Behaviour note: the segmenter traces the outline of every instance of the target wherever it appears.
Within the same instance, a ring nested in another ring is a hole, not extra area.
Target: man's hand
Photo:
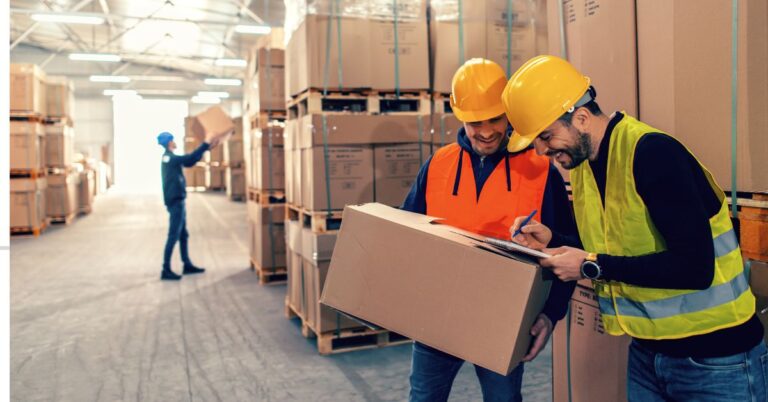
[[[211,145],[212,148],[213,146],[213,141],[220,137],[211,132],[206,132],[204,136],[204,142],[205,142]]]
[[[523,358],[522,362],[528,362],[534,360],[540,352],[545,346],[553,330],[553,324],[545,314],[539,314],[534,324],[530,329],[530,333],[534,338],[527,355]]]
[[[545,253],[552,255],[552,258],[540,259],[541,266],[549,268],[562,281],[574,281],[582,279],[581,272],[581,265],[589,254],[585,251],[580,249],[569,247],[560,247],[552,249],[543,249]]]
[[[520,234],[511,239],[521,245],[538,250],[544,249],[548,245],[552,238],[552,231],[546,226],[537,221],[532,219],[529,223],[522,227],[521,234]],[[514,234],[526,218],[524,215],[520,217],[516,218],[513,224],[510,228],[510,237]]]
[[[210,140],[206,140],[206,141],[209,145],[209,149],[212,149],[219,145],[221,138],[222,137],[217,137],[217,138]]]

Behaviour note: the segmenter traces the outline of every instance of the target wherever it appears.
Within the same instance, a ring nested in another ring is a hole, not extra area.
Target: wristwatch
[[[599,280],[602,276],[602,270],[599,264],[597,264],[597,253],[589,253],[581,265],[581,274],[583,278],[594,280]]]

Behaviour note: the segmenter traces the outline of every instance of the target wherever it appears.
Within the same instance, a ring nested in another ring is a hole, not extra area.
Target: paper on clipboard
[[[508,251],[523,253],[538,258],[550,258],[552,256],[544,252],[526,247],[513,242],[492,237],[475,237],[464,233],[453,232],[483,243],[489,244]]]

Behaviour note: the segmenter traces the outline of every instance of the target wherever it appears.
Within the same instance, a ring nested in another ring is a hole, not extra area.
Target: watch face
[[[599,267],[593,262],[589,261],[585,261],[582,266],[582,271],[585,277],[589,279],[594,279],[598,277],[599,273]]]

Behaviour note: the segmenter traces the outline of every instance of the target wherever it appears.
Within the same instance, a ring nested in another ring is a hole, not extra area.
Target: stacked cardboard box
[[[71,116],[74,99],[72,81],[64,77],[47,77],[46,84],[45,154],[46,165],[49,174],[46,195],[46,209],[48,217],[54,222],[61,222],[68,223],[80,209],[78,200],[80,175],[76,172],[74,164],[74,137],[75,133]]]
[[[569,315],[557,325],[553,334],[553,400],[557,401],[592,402],[618,402],[627,400],[626,387],[628,348],[631,338],[627,336],[618,337],[609,335],[604,331],[596,295],[589,281],[584,280],[579,282],[572,296]]]
[[[48,76],[45,81],[46,111],[46,115],[50,118],[71,118],[74,113],[74,87],[72,81],[65,77]]]
[[[45,83],[46,75],[39,66],[31,64],[20,64],[12,63],[10,66],[10,109],[12,114],[17,113],[26,113],[44,116],[46,111]]]
[[[65,123],[45,124],[45,159],[47,168],[62,169],[66,169],[71,168],[74,160],[74,128]]]
[[[44,135],[45,133],[43,125],[35,121],[18,121],[12,120],[10,123],[10,171],[37,171],[42,172],[45,168],[45,148]]]
[[[86,214],[92,211],[95,194],[96,181],[95,172],[92,170],[81,170],[79,174],[78,201],[78,212],[81,214]]]
[[[285,275],[286,263],[286,247],[285,204],[260,204],[248,199],[247,204],[248,211],[251,243],[250,251],[251,263],[260,273],[279,273]]]
[[[225,185],[227,194],[232,200],[244,201],[246,191],[245,186],[245,165],[244,138],[244,117],[233,118],[235,130],[233,135],[231,135],[223,145],[225,172]]]
[[[15,178],[10,180],[10,226],[12,231],[29,232],[39,231],[45,226],[46,220],[45,191],[47,183],[46,178]]]
[[[285,53],[283,49],[267,47],[255,47],[249,54],[244,87],[244,110],[249,114],[256,114],[266,111],[285,110]]]
[[[207,133],[213,133],[220,143],[206,154],[205,161],[185,170],[185,176],[187,183],[187,187],[194,188],[205,187],[212,190],[225,190],[227,181],[226,175],[227,169],[225,161],[224,148],[228,138],[238,129],[235,123],[219,106],[213,106],[203,112],[185,119],[185,132],[184,147],[186,153],[192,152],[201,145]]]
[[[47,216],[53,220],[58,220],[67,224],[79,209],[78,197],[79,191],[79,173],[70,173],[49,175],[47,179],[46,198],[46,206]]]

